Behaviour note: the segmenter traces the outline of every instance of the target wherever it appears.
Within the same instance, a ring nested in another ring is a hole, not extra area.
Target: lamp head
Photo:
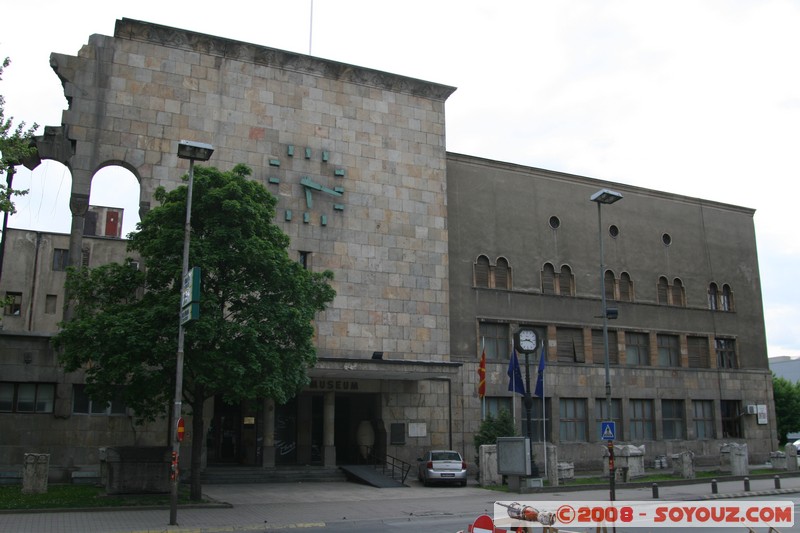
[[[214,150],[212,145],[195,141],[181,140],[179,142],[177,156],[182,159],[188,159],[198,161],[205,161],[209,160]]]
[[[621,193],[608,189],[602,189],[594,193],[590,198],[590,200],[598,203],[607,204],[611,204],[616,202],[622,199],[623,197]]]

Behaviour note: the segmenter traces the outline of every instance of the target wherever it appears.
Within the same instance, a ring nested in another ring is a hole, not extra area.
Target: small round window
[[[662,241],[665,246],[670,246],[672,242],[672,238],[669,233],[664,233],[662,236]]]
[[[609,228],[609,233],[612,238],[615,238],[619,236],[620,231],[617,225],[611,225]]]
[[[558,229],[560,226],[560,219],[556,216],[551,216],[549,220],[549,224],[552,229]]]

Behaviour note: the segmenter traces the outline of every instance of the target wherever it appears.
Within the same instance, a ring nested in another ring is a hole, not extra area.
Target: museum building
[[[125,242],[114,229],[122,212],[90,205],[91,179],[100,168],[118,164],[133,173],[140,184],[140,214],[150,209],[156,187],[177,188],[189,164],[177,156],[178,140],[189,139],[215,147],[210,164],[226,171],[241,162],[254,169],[252,176],[278,198],[276,222],[291,238],[290,253],[312,270],[332,270],[337,297],[315,322],[318,360],[305,390],[285,406],[264,398],[229,406],[217,398],[207,405],[205,465],[228,464],[273,468],[289,465],[333,467],[357,461],[365,441],[378,454],[413,464],[426,448],[453,448],[473,459],[473,439],[482,417],[508,408],[525,434],[530,423],[539,461],[543,437],[577,468],[598,469],[603,461],[599,421],[615,420],[617,441],[645,446],[647,460],[688,449],[707,464],[718,462],[721,443],[747,443],[752,462],[765,461],[777,445],[752,209],[445,151],[445,101],[456,88],[356,66],[129,19],[120,19],[113,37],[94,34],[75,56],[52,53],[51,62],[69,103],[60,126],[48,127],[37,141],[40,157],[67,164],[72,176],[70,234],[55,234],[9,229],[0,293],[13,298],[4,310],[0,343],[0,471],[22,464],[24,452],[50,453],[54,478],[97,467],[101,447],[169,445],[167,420],[137,427],[125,405],[95,405],[83,392],[82,375],[64,373],[49,342],[63,316],[65,266],[94,266],[125,258]],[[531,355],[531,368],[544,353],[544,406],[537,396],[529,422],[520,394],[509,390],[508,370],[514,332],[532,328],[544,348]],[[623,198],[606,206],[590,199],[605,188]],[[486,396],[478,396],[478,366],[486,353]],[[192,434],[182,443],[182,460],[188,461]]]

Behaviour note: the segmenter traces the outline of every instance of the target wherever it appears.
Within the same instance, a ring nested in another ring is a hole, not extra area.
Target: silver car
[[[467,483],[467,464],[462,458],[459,452],[450,450],[431,450],[418,460],[418,480],[427,486],[433,483],[457,483],[465,487]]]

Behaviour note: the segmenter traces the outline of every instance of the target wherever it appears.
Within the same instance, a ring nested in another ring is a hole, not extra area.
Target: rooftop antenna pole
[[[309,55],[313,54],[312,53],[312,47],[313,25],[313,0],[310,0],[310,10],[309,33]]]

